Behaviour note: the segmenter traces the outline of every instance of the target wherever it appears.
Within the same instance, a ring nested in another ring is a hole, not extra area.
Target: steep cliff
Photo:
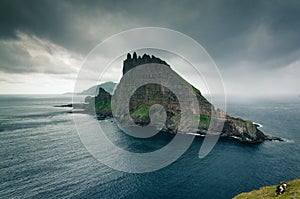
[[[98,95],[94,97],[91,97],[89,96],[85,98],[85,102],[88,103],[85,108],[85,111],[89,113],[96,113],[97,117],[100,119],[104,119],[108,117],[112,117],[111,104],[111,97],[110,93],[106,91],[102,88],[100,86],[99,90]]]
[[[183,83],[191,88],[195,94],[198,102],[200,117],[200,121],[196,132],[200,135],[206,135],[212,117],[212,111],[214,112],[214,116],[221,120],[225,121],[222,128],[221,136],[226,137],[230,137],[238,139],[241,141],[252,143],[259,143],[265,140],[282,140],[279,138],[265,135],[259,130],[257,126],[250,121],[246,121],[240,118],[235,118],[228,115],[223,111],[215,108],[210,102],[203,97],[200,91],[191,85],[181,77],[174,71],[171,68],[166,62],[154,56],[150,56],[145,54],[141,57],[134,52],[132,56],[129,53],[123,65],[123,75],[138,65],[149,63],[157,63],[162,64],[169,69],[167,69],[167,73],[176,77],[177,80]],[[158,84],[148,84],[139,87],[131,97],[129,104],[130,114],[136,124],[141,125],[146,125],[150,123],[149,112],[149,108],[154,104],[159,104],[163,106],[166,111],[167,119],[163,131],[171,133],[177,133],[178,126],[181,115],[181,110],[179,102],[175,94],[167,88]],[[89,111],[94,110],[101,118],[110,117],[112,116],[110,105],[111,95],[105,91],[100,89],[97,97],[91,99],[88,108]],[[184,133],[188,133],[195,130],[186,127]],[[152,74],[148,71],[144,71],[144,76],[146,77]]]

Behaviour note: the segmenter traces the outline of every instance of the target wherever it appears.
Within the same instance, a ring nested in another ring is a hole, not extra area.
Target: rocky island
[[[198,102],[200,115],[200,120],[196,134],[204,136],[207,133],[212,116],[212,111],[214,111],[214,116],[216,116],[224,121],[224,125],[220,133],[221,137],[234,138],[246,143],[260,143],[266,140],[277,140],[282,141],[281,138],[266,135],[259,129],[257,125],[250,121],[239,118],[232,117],[223,111],[214,107],[206,98],[202,96],[201,92],[190,84],[180,76],[176,72],[172,70],[171,66],[159,58],[145,54],[141,57],[134,52],[132,56],[129,52],[123,63],[123,75],[135,67],[143,64],[152,63],[156,63],[161,64],[166,67],[168,72],[193,90],[196,96]],[[167,88],[158,84],[147,84],[138,88],[131,98],[129,104],[130,110],[130,114],[135,123],[142,126],[150,123],[149,112],[150,107],[154,104],[160,104],[165,108],[167,117],[165,127],[161,130],[173,134],[177,133],[178,125],[180,118],[180,105],[178,100],[174,94]],[[85,111],[89,113],[95,113],[99,119],[103,119],[113,117],[111,106],[112,95],[101,87],[98,93],[95,97],[88,96],[85,101],[86,101]],[[152,75],[145,71],[145,75]],[[182,133],[188,133],[189,129],[186,129],[187,132]]]

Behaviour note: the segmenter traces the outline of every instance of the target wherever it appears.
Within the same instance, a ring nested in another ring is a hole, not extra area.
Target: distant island
[[[113,94],[114,89],[116,84],[115,82],[105,82],[103,83],[102,83],[98,85],[93,86],[81,92],[76,92],[78,93],[72,92],[67,92],[62,94],[65,95],[71,95],[69,94],[76,95],[97,95],[100,87],[103,88],[103,89],[111,94]]]
[[[252,143],[260,143],[266,140],[274,140],[283,141],[281,138],[268,135],[265,135],[258,127],[258,125],[248,120],[232,117],[220,109],[215,109],[213,105],[203,96],[199,90],[190,84],[180,76],[176,72],[172,70],[171,66],[159,58],[145,54],[141,57],[134,52],[132,56],[129,52],[123,63],[123,75],[136,66],[147,63],[159,63],[169,68],[170,75],[176,75],[177,79],[192,88],[196,95],[200,110],[200,121],[197,132],[198,136],[204,136],[207,132],[211,119],[211,111],[214,110],[217,116],[225,121],[224,126],[221,133],[221,137],[232,138],[237,139],[243,142]],[[141,125],[146,125],[150,123],[150,119],[148,113],[150,107],[154,104],[159,104],[163,106],[167,113],[167,120],[165,126],[162,130],[173,134],[177,133],[177,129],[180,118],[180,105],[176,97],[169,89],[157,84],[148,84],[150,85],[145,85],[137,89],[130,101],[130,114],[136,124]],[[88,96],[85,100],[86,104],[84,108],[86,113],[95,113],[99,119],[109,118],[113,117],[111,107],[111,103],[112,93],[108,92],[102,87],[94,87],[91,89],[99,88],[98,94],[94,97]],[[140,99],[142,95],[144,98]]]
[[[107,82],[91,87],[90,88],[79,93],[77,94],[80,95],[98,95],[99,91],[99,88],[105,89],[104,90],[112,95],[115,87],[116,85],[116,83],[112,82]]]

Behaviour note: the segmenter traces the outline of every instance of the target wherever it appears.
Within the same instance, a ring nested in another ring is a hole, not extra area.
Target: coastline
[[[235,140],[239,142],[244,143],[259,144],[266,140],[268,141],[283,142],[288,142],[288,140],[286,139],[270,135],[263,135],[265,136],[262,142],[251,142],[243,140],[242,138],[237,136],[220,133],[220,138]],[[88,105],[84,103],[81,104],[77,103],[73,106],[72,104],[58,105],[54,106],[54,107],[73,108],[72,110],[68,111],[68,113],[81,114],[90,114],[92,113],[86,110],[85,110],[84,106]],[[95,119],[100,120],[106,120],[113,119],[113,116],[109,115],[100,115],[96,114],[95,117]],[[179,133],[190,135],[193,135],[197,137],[205,137],[206,133],[207,132],[202,132],[198,131],[197,133],[192,133],[176,132]],[[264,126],[256,122],[252,122],[253,126],[254,125],[259,129],[263,127]],[[163,132],[174,134],[174,132],[166,130],[160,130]]]

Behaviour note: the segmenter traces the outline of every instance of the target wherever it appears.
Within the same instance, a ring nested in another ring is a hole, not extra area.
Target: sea
[[[261,144],[246,144],[233,139],[220,139],[210,153],[205,158],[199,159],[198,154],[203,138],[197,137],[185,153],[173,163],[159,170],[146,173],[129,173],[115,170],[101,163],[91,155],[82,143],[76,129],[73,115],[70,108],[53,107],[57,105],[67,104],[72,101],[71,95],[0,95],[0,198],[159,198],[189,198],[226,199],[231,198],[240,193],[258,189],[263,186],[277,184],[281,181],[288,181],[300,177],[300,100],[299,96],[291,97],[262,98],[247,100],[228,100],[227,111],[230,115],[254,121],[262,125],[261,130],[267,134],[282,137],[285,142],[267,141]],[[129,150],[158,148],[172,140],[172,135],[164,134],[150,141],[138,139],[128,136],[124,136],[122,130],[107,133],[117,141],[119,146]],[[107,122],[107,125],[116,125],[111,122]],[[85,117],[83,113],[74,113],[81,115]],[[102,125],[106,125],[102,119]]]

